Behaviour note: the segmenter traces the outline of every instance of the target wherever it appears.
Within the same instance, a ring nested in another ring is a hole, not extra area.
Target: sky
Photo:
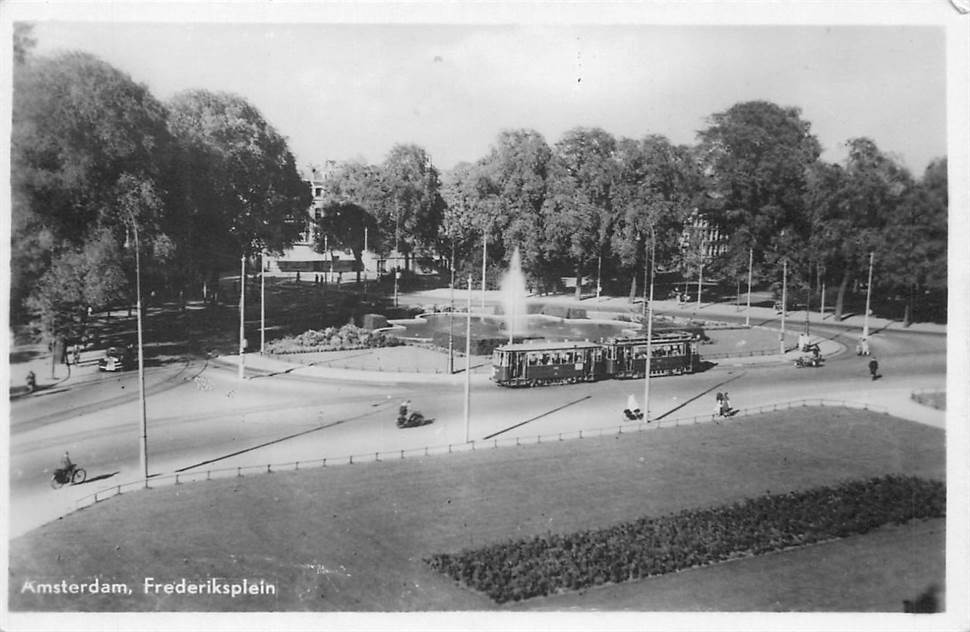
[[[288,141],[301,169],[330,160],[381,163],[395,143],[415,143],[425,148],[441,170],[485,156],[502,129],[537,129],[551,145],[574,126],[600,127],[618,137],[638,138],[659,133],[676,143],[694,144],[697,132],[708,126],[708,117],[741,101],[764,100],[799,108],[823,146],[823,160],[842,161],[847,139],[866,135],[919,176],[931,160],[947,154],[945,32],[938,26],[690,26],[631,24],[506,24],[322,23],[304,24],[180,22],[52,21],[35,24],[38,55],[78,49],[93,53],[145,85],[163,102],[182,90],[198,88],[236,93],[248,99]]]

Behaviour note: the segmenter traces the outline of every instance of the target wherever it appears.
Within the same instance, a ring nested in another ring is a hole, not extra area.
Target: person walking
[[[716,399],[714,407],[713,415],[716,422],[719,417],[723,415],[724,396],[720,391],[716,395]]]
[[[729,399],[728,392],[724,392],[722,397],[721,416],[728,416],[731,412],[731,407]]]
[[[878,369],[878,362],[876,358],[872,357],[868,363],[868,367],[871,375],[871,379],[874,381],[879,378]]]

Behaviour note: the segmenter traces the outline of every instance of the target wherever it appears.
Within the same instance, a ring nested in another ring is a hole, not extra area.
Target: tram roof
[[[540,351],[563,350],[579,349],[600,348],[601,344],[595,342],[585,341],[541,341],[537,342],[529,342],[508,344],[496,348],[496,351]]]
[[[654,343],[684,341],[693,339],[693,337],[689,332],[679,331],[653,332],[652,340]],[[604,344],[643,344],[647,342],[647,336],[634,336],[632,337],[612,337],[604,340]]]

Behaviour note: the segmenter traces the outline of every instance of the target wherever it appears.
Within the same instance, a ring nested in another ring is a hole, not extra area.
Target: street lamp
[[[147,419],[146,408],[143,349],[143,333],[140,270],[140,250],[137,224],[132,215],[131,222],[134,239],[136,266],[136,295],[137,329],[138,363],[139,385],[140,419],[141,424],[140,455],[141,467],[144,479],[144,487],[148,487]]]
[[[785,354],[785,342],[784,338],[785,334],[785,322],[787,302],[787,257],[783,262],[783,288],[781,306],[781,326],[779,338],[780,342],[780,350],[781,354]]]
[[[867,291],[866,306],[864,318],[863,337],[868,339],[869,333],[869,319],[871,294],[873,267],[874,253],[870,251],[869,260],[869,267]]]
[[[753,257],[753,248],[749,248],[749,266],[747,284],[747,303],[745,324],[746,328],[750,326],[751,291],[752,281]]]
[[[487,228],[483,228],[483,240],[482,263],[482,279],[481,302],[481,307],[483,316],[485,312],[486,290],[486,279],[487,257]]]
[[[245,287],[246,283],[245,268],[246,258],[244,254],[241,257],[240,294],[239,303],[239,349],[238,380],[244,380],[245,348],[245,325],[244,321],[245,299]]]
[[[471,345],[471,310],[472,278],[469,274],[467,282],[467,298],[466,339],[466,361],[464,391],[465,444],[469,442],[470,426],[470,399],[471,395],[470,382],[471,361],[470,357]]]
[[[650,383],[652,348],[652,319],[654,295],[655,255],[655,234],[653,225],[651,223],[650,272],[650,283],[647,318],[647,349],[645,369],[644,388],[644,421],[650,422]]]

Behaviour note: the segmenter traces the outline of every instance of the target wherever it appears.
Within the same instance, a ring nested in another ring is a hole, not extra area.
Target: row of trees
[[[660,268],[679,269],[691,276],[703,261],[707,275],[728,279],[746,277],[749,248],[754,253],[756,282],[777,282],[780,259],[787,259],[793,282],[804,287],[823,280],[839,287],[838,311],[849,282],[863,276],[869,251],[878,257],[880,287],[914,301],[926,291],[946,289],[946,158],[934,161],[918,179],[867,138],[850,139],[844,164],[821,162],[819,144],[798,110],[760,101],[741,103],[712,116],[694,146],[676,145],[659,135],[618,139],[599,128],[575,128],[551,146],[537,131],[503,130],[486,156],[441,174],[423,147],[397,144],[380,165],[346,162],[324,177],[329,202],[317,228],[328,247],[351,248],[360,257],[366,234],[369,248],[382,254],[431,255],[453,262],[462,275],[477,270],[485,241],[491,270],[500,269],[518,247],[533,287],[551,287],[565,274],[623,280],[633,295],[651,242]],[[287,248],[306,227],[310,195],[284,139],[253,106],[238,96],[201,90],[186,91],[163,103],[123,72],[86,53],[35,57],[29,27],[18,23],[15,34],[12,158],[12,315],[14,323],[38,312],[48,333],[72,329],[88,309],[131,299],[134,267],[131,243],[138,234],[148,288],[207,287],[221,271],[236,270],[240,257]],[[684,231],[698,216],[725,236],[723,251],[710,261],[702,232]]]
[[[848,156],[843,165],[820,161],[821,146],[798,109],[760,101],[742,103],[712,117],[694,146],[675,145],[662,136],[650,135],[639,140],[616,138],[599,128],[573,128],[551,147],[537,131],[503,130],[488,154],[474,163],[462,163],[440,176],[420,146],[396,146],[382,165],[343,163],[324,179],[330,202],[318,227],[329,243],[359,250],[365,225],[370,226],[371,247],[381,253],[396,248],[406,255],[419,250],[455,259],[461,276],[476,271],[485,242],[490,265],[499,269],[517,246],[533,286],[554,285],[565,272],[579,276],[628,279],[631,296],[653,238],[658,266],[694,275],[702,261],[708,273],[725,281],[747,277],[749,253],[753,252],[755,281],[779,285],[781,261],[787,259],[792,286],[808,289],[824,281],[839,288],[836,310],[840,316],[849,282],[864,276],[870,251],[879,259],[879,283],[888,292],[908,297],[905,319],[909,321],[914,298],[927,291],[944,291],[946,286],[947,159],[934,160],[919,180],[867,137],[847,140]],[[698,220],[724,236],[717,255],[711,259],[705,230],[684,230]]]
[[[279,250],[291,243],[303,229],[310,195],[284,139],[254,107],[238,96],[201,90],[182,92],[164,104],[124,73],[89,54],[69,53],[51,57],[35,57],[29,25],[16,25],[11,151],[12,171],[11,317],[15,324],[39,313],[43,331],[52,336],[77,336],[89,307],[95,309],[130,300],[134,283],[134,241],[137,237],[148,287],[161,289],[211,285],[220,271],[263,249]]]

